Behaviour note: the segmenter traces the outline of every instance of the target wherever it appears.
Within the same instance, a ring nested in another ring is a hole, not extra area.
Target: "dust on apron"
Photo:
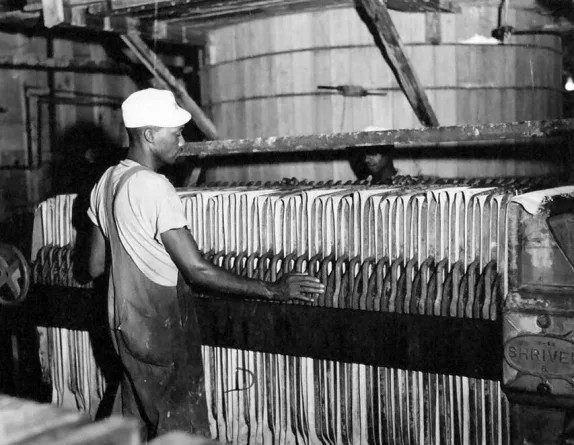
[[[128,254],[120,240],[115,219],[114,205],[116,196],[134,174],[147,168],[141,166],[129,168],[121,177],[114,193],[111,173],[106,184],[105,205],[111,260],[108,294],[108,314],[114,345],[124,367],[123,379],[121,383],[122,411],[124,415],[138,418],[145,427],[145,434],[148,439],[175,429],[208,435],[209,428],[205,395],[200,335],[193,298],[189,288],[179,274],[177,287],[162,286],[152,281],[143,274]]]

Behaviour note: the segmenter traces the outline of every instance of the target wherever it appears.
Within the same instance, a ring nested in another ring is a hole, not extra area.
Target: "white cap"
[[[132,93],[122,104],[122,112],[125,128],[134,128],[147,126],[168,127],[178,127],[183,125],[191,119],[190,113],[179,107],[172,92],[168,90],[162,90],[149,88]]]

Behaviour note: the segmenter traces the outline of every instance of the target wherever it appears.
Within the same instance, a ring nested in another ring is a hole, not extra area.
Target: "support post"
[[[426,126],[439,126],[438,121],[424,90],[405,52],[399,35],[393,23],[385,3],[381,0],[355,0],[357,12],[373,36],[376,44],[393,72],[399,85],[406,96],[420,122]]]

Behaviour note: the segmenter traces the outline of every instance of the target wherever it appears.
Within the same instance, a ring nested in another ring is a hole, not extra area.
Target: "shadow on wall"
[[[89,199],[92,188],[108,167],[116,164],[125,157],[126,149],[122,148],[102,127],[90,122],[79,122],[67,129],[56,137],[52,151],[53,160],[52,165],[52,195],[59,194],[77,194],[73,211],[72,223],[77,232],[77,242],[81,243],[85,242],[85,236],[90,224],[86,213],[89,206]]]
[[[115,164],[125,157],[125,150],[120,147],[117,141],[114,141],[104,128],[90,122],[80,122],[68,128],[63,132],[56,136],[52,150],[53,162],[53,174],[52,178],[53,194],[72,193],[78,193],[89,192],[95,183],[108,167]]]
[[[49,182],[42,198],[56,194],[71,193],[78,194],[76,218],[77,227],[84,227],[87,222],[83,220],[89,201],[89,194],[94,184],[108,167],[116,163],[125,156],[125,151],[109,135],[102,127],[88,122],[81,122],[72,126],[57,136],[54,142],[52,152],[52,162]],[[33,222],[35,202],[31,202],[27,208],[18,209],[4,208],[7,202],[0,193],[0,241],[15,245],[29,257]]]

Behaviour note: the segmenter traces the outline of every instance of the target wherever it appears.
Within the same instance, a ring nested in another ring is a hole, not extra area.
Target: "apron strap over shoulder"
[[[133,175],[138,172],[147,169],[146,167],[138,165],[130,168],[122,175],[114,193],[113,186],[113,172],[109,176],[106,186],[105,201],[105,211],[109,233],[109,239],[113,237],[119,240],[114,214],[114,202],[119,192]],[[118,169],[118,166],[114,167]]]

